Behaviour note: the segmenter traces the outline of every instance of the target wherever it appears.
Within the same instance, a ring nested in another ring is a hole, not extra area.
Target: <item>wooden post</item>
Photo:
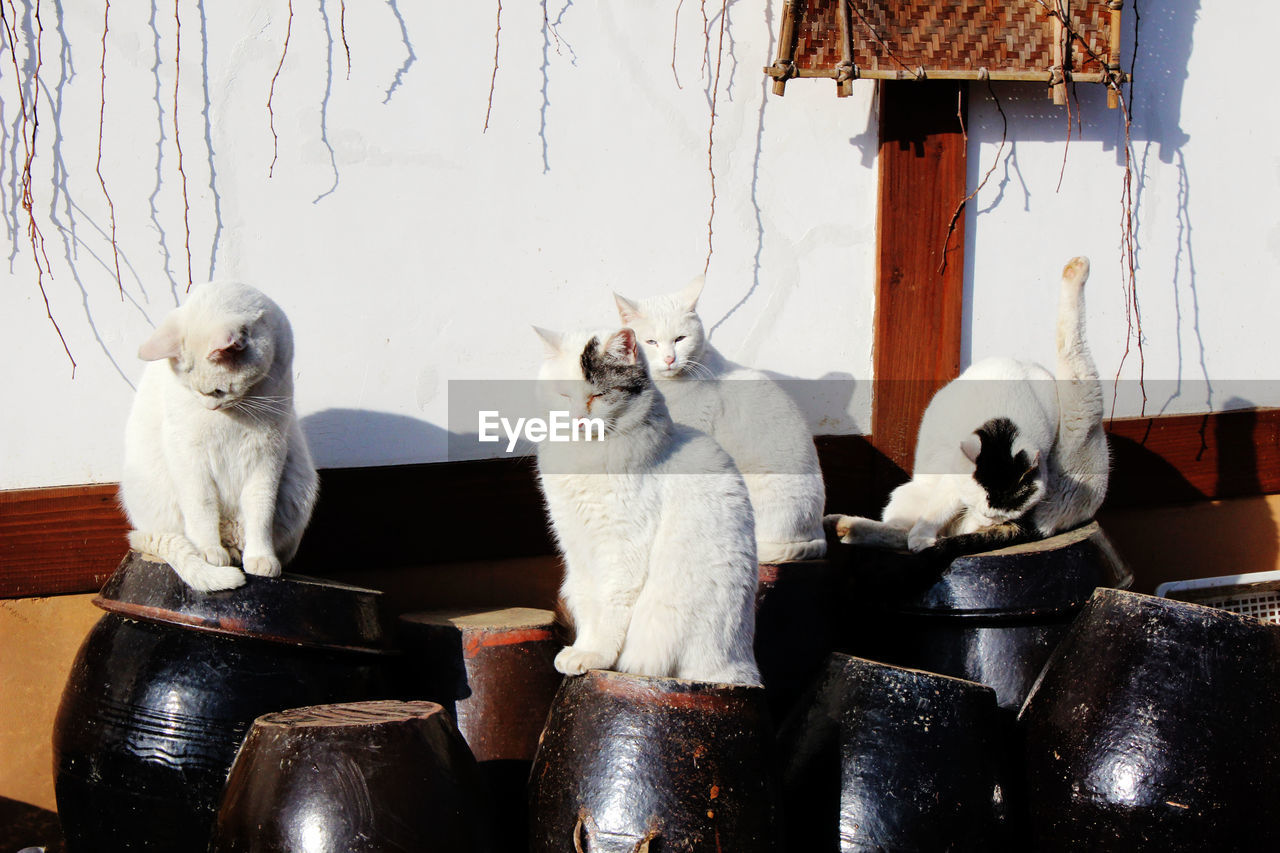
[[[1120,61],[1121,19],[1121,14],[1123,6],[1123,0],[1113,0],[1110,4],[1110,42],[1107,60],[1110,65],[1118,70]],[[1113,109],[1119,108],[1119,91],[1114,85],[1108,84],[1108,108]]]
[[[1053,52],[1054,74],[1051,78],[1052,85],[1051,90],[1052,99],[1055,105],[1065,105],[1067,101],[1066,81],[1068,70],[1067,56],[1069,52],[1066,48],[1067,31],[1063,23],[1063,18],[1067,13],[1065,0],[1057,0],[1055,7],[1058,13],[1053,19]]]
[[[916,435],[923,411],[936,390],[959,373],[964,267],[964,218],[957,222],[944,268],[942,255],[947,226],[958,203],[966,196],[966,143],[960,120],[967,111],[967,84],[959,82],[887,82],[880,83],[877,294],[875,323],[872,443],[889,462],[877,474],[877,491],[902,481],[910,470]]]
[[[795,20],[799,13],[800,0],[789,0],[784,7],[783,18],[779,40],[777,58],[772,68],[765,71],[775,71],[773,87],[774,95],[785,96],[786,76],[777,76],[785,68],[791,65],[794,56],[795,38]]]

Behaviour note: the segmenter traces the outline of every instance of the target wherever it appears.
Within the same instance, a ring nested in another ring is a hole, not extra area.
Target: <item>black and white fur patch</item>
[[[1038,460],[1030,459],[1024,449],[1013,453],[1013,446],[1018,434],[1018,428],[1008,417],[990,419],[975,431],[981,442],[981,449],[975,461],[974,478],[987,494],[989,506],[993,509],[1015,512],[1023,508],[1035,494],[1038,471]]]

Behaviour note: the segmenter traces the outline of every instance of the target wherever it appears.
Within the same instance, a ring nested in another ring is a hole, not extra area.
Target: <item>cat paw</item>
[[[852,522],[855,517],[839,514],[829,514],[823,517],[823,526],[825,530],[831,532],[845,544],[850,544],[850,540],[845,538],[850,534]]]
[[[1063,270],[1062,277],[1065,282],[1069,282],[1078,286],[1082,286],[1088,278],[1090,270],[1090,264],[1087,258],[1080,256],[1072,259],[1067,263]]]
[[[180,576],[192,588],[201,592],[213,592],[234,589],[244,585],[246,581],[244,573],[234,566],[220,566],[210,565],[195,571],[190,571]]]
[[[909,550],[914,554],[932,547],[937,543],[937,536],[918,533],[914,532],[908,535],[907,545]]]
[[[273,555],[247,556],[244,561],[244,571],[249,574],[266,577],[277,577],[281,574],[282,566],[280,560]]]
[[[615,659],[599,652],[587,649],[580,649],[574,646],[568,646],[560,651],[553,662],[556,670],[565,675],[573,676],[582,674],[592,669],[605,669],[613,665]]]
[[[199,551],[205,562],[214,567],[227,567],[231,566],[233,561],[229,552],[222,545],[207,546]]]

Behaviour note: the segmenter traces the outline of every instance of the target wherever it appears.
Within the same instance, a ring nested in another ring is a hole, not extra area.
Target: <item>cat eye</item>
[[[675,338],[673,342],[678,343],[683,340],[687,337],[682,335]]]
[[[648,340],[645,342],[649,345],[657,347],[657,343],[656,340]]]

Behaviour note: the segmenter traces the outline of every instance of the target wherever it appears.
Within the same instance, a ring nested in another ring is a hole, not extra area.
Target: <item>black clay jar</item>
[[[1280,627],[1225,611],[1116,590],[1099,590],[1082,612],[1035,685],[1018,718],[1025,735],[1025,766],[1036,850],[1280,851],[1280,826],[1273,813],[1280,796]]]
[[[226,774],[245,734],[256,716],[302,705],[375,698],[386,688],[386,656],[376,610],[378,592],[290,575],[274,579],[251,577],[243,588],[217,593],[199,593],[185,586],[167,566],[130,553],[93,603],[108,611],[86,637],[69,675],[55,722],[54,743],[55,793],[68,851],[204,851]]]
[[[417,853],[488,853],[492,817],[486,810],[476,761],[448,714],[437,703],[386,700],[308,707],[264,715],[255,721],[229,772],[209,853],[380,853],[384,851],[413,851]]]
[[[555,698],[530,774],[530,853],[624,853],[667,851],[752,853],[778,850],[771,732],[763,688],[592,671],[566,680]]]
[[[994,691],[976,683],[835,654],[779,733],[788,850],[809,853],[896,850],[927,851],[990,851],[1000,846],[999,723]]]
[[[824,559],[773,564],[760,564],[757,595],[754,651],[768,699],[773,720],[781,720],[821,669],[835,645],[842,575],[835,565]]]
[[[1041,668],[1096,587],[1128,588],[1133,576],[1096,522],[1046,539],[939,562],[928,552],[913,554],[864,548],[854,549],[855,573],[862,581],[856,602],[860,612],[854,636],[841,644],[843,650],[869,658],[982,683],[994,689],[1000,707],[1015,715]]]

